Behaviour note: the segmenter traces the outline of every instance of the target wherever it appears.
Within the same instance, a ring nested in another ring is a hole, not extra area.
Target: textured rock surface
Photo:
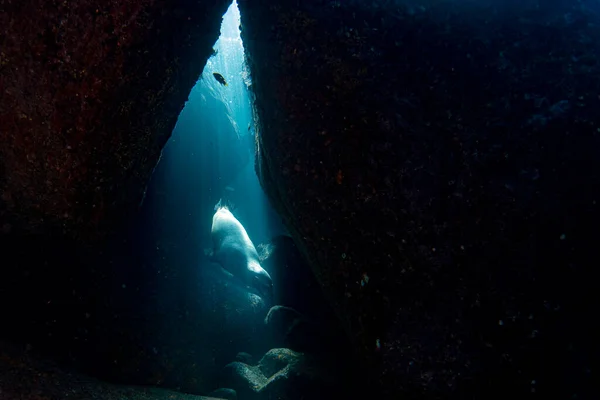
[[[599,190],[600,148],[598,129],[600,21],[594,1],[506,2],[412,1],[321,1],[317,2],[241,0],[242,36],[248,53],[260,122],[258,171],[263,185],[278,209],[372,373],[366,380],[385,398],[429,397],[491,393],[583,395],[591,386],[590,355],[593,335],[586,316],[593,313],[589,262],[596,258]]]
[[[108,245],[82,252],[78,245],[91,243],[91,239],[128,217],[138,205],[161,150],[170,135],[177,118],[218,37],[221,19],[229,0],[186,1],[140,0],[94,2],[86,1],[0,1],[0,255],[0,290],[1,338],[32,344],[34,349],[96,377],[112,382],[157,385],[203,394],[213,389],[211,370],[216,374],[238,351],[226,335],[252,339],[253,331],[241,337],[232,325],[242,326],[236,307],[220,308],[213,329],[204,322],[208,309],[194,302],[195,290],[202,288],[197,279],[188,278],[194,265],[178,250],[187,245],[184,232],[169,237],[182,247],[147,240],[134,251],[136,236],[118,244],[109,256]],[[210,107],[217,122],[223,122],[225,106],[209,98],[201,106]],[[233,354],[226,354],[223,361],[210,350],[224,340]],[[187,186],[188,197],[173,193],[180,205],[198,191],[198,184]],[[149,211],[159,209],[173,219],[169,202],[161,202]],[[218,133],[231,137],[236,134],[229,124]],[[203,164],[195,163],[191,167],[212,167],[211,160]],[[64,241],[57,231],[78,240]],[[262,326],[262,313],[255,325]]]
[[[378,1],[240,0],[243,29],[261,122],[258,170],[263,184],[290,229],[371,373],[363,382],[372,387],[372,398],[473,396],[492,393],[553,395],[582,398],[591,385],[592,360],[597,354],[588,317],[595,315],[590,266],[597,258],[599,178],[598,136],[600,25],[594,1]],[[99,7],[89,2],[0,1],[0,232],[64,230],[72,236],[90,238],[137,206],[150,173],[218,33],[218,24],[226,2],[152,1],[108,2]],[[95,302],[70,304],[79,296],[68,281],[57,282],[57,269],[81,280],[96,274],[77,267],[77,254],[64,247],[65,259],[45,268],[44,250],[59,260],[60,248],[43,236],[39,242],[14,245],[31,260],[1,265],[22,279],[34,263],[61,291],[47,285],[26,288],[12,302],[48,314],[44,325],[31,325],[45,334],[52,333],[56,303],[67,304],[59,321],[72,317],[65,309],[75,308],[85,323]],[[30,318],[15,309],[10,316],[26,324]],[[102,302],[126,302],[111,286],[112,298]],[[2,240],[3,251],[16,242]]]
[[[113,227],[115,222],[138,206],[149,178],[189,93],[211,52],[219,33],[221,18],[229,2],[225,0],[192,2],[179,0],[170,2],[152,0],[108,1],[101,5],[88,1],[69,2],[36,0],[14,1],[2,0],[0,5],[0,226],[5,233],[14,229],[32,231],[60,230],[77,237],[89,238]]]
[[[334,368],[328,368],[321,360],[284,348],[270,349],[255,366],[235,361],[226,366],[224,379],[228,387],[233,387],[240,396],[245,399],[271,399],[275,398],[284,400],[312,398],[317,399],[344,398],[344,390],[351,386],[351,382],[342,383],[335,380],[339,377]]]
[[[261,262],[270,273],[274,283],[274,294],[275,304],[291,307],[299,312],[308,316],[312,319],[325,320],[333,320],[331,309],[324,297],[322,291],[311,270],[299,251],[292,238],[286,235],[282,235],[273,238],[269,244],[264,249],[264,258]]]
[[[212,397],[195,396],[157,388],[145,387],[131,387],[109,384],[84,376],[62,370],[53,364],[33,358],[18,349],[0,343],[0,398],[4,400],[41,400],[62,399],[85,400],[161,400],[165,399],[178,400],[212,400]]]
[[[275,347],[285,347],[297,351],[306,352],[322,350],[326,350],[322,348],[326,347],[330,344],[324,340],[321,334],[321,327],[309,320],[304,316],[292,308],[283,306],[273,306],[268,312],[264,321],[269,335],[269,343]]]
[[[311,270],[291,237],[282,235],[273,238],[269,244],[262,249],[265,256],[262,264],[271,274],[274,284],[275,305],[270,309],[265,319],[270,335],[269,342],[272,347],[285,347],[296,351],[329,354],[339,360],[340,356],[348,356],[350,345],[340,325],[340,321],[335,316]]]

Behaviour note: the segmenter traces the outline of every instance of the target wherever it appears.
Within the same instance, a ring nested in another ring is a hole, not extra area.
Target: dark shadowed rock
[[[333,312],[329,304],[304,257],[299,251],[291,237],[285,235],[281,235],[273,238],[267,246],[261,246],[262,262],[269,271],[274,283],[274,295],[276,306],[272,307],[265,320],[270,330],[273,347],[285,347],[300,351],[320,351],[328,353],[339,351],[346,354],[350,345],[337,317]]]
[[[281,348],[269,350],[262,358],[259,362],[258,367],[260,370],[266,377],[270,378],[286,369],[296,369],[304,359],[304,355],[289,349]]]
[[[323,340],[330,334],[324,327],[317,324],[311,321],[295,310],[289,307],[279,306],[273,306],[268,312],[264,322],[270,335],[269,339],[269,343],[276,347],[284,347],[303,352],[327,351],[330,343]]]
[[[251,366],[247,364],[236,361],[226,365],[224,369],[222,384],[233,388],[243,398],[257,398],[260,389],[267,384],[268,380],[257,366]]]
[[[85,239],[99,236],[138,207],[151,174],[168,139],[192,87],[197,80],[219,34],[221,18],[230,1],[191,1],[178,0],[165,4],[149,0],[136,0],[125,3],[110,1],[101,3],[83,0],[72,4],[35,0],[27,2],[2,2],[0,17],[1,77],[0,110],[0,227],[8,225],[19,231],[47,232],[54,230]]]
[[[364,360],[375,398],[481,397],[490,394],[579,396],[592,386],[587,349],[595,343],[587,316],[595,312],[590,260],[596,260],[598,205],[600,194],[600,137],[597,133],[600,79],[600,19],[595,2],[525,0],[517,2],[403,1],[322,1],[318,2],[239,0],[243,37],[249,59],[259,118],[257,171],[266,190]]]
[[[219,388],[209,393],[208,397],[210,397],[229,400],[237,400],[237,394],[235,390],[227,388]]]
[[[177,0],[166,3],[147,0],[88,2],[36,1],[19,2],[0,1],[0,255],[0,306],[2,338],[32,341],[34,348],[105,380],[190,388],[199,394],[213,387],[210,377],[197,371],[214,367],[212,359],[196,369],[192,348],[186,347],[188,361],[183,361],[177,350],[156,343],[167,340],[154,319],[141,316],[152,306],[157,279],[150,285],[142,274],[154,268],[140,259],[148,254],[141,253],[120,263],[109,261],[104,243],[88,252],[81,249],[132,217],[143,196],[147,183],[192,88],[197,80],[219,34],[221,18],[230,2],[226,0],[197,1]],[[199,320],[203,317],[172,306],[183,298],[174,296],[153,310],[181,322]],[[201,342],[191,326],[179,330],[178,340]],[[133,246],[130,239],[117,253],[128,253]],[[152,341],[143,341],[144,330],[155,337]],[[183,264],[171,261],[174,271]],[[222,132],[234,137],[233,129]],[[133,279],[125,282],[125,274]],[[261,327],[264,312],[258,321]]]
[[[341,380],[337,370],[319,359],[283,348],[269,350],[261,359],[256,367],[235,361],[225,367],[225,379],[228,385],[234,388],[239,393],[241,398],[248,399],[270,399],[275,398],[285,400],[309,398],[314,399],[328,399],[335,395],[341,396],[344,392],[345,384]],[[337,389],[336,385],[341,385]]]
[[[300,321],[305,319],[301,314],[292,308],[278,305],[277,305],[270,308],[265,318],[264,323],[271,328],[279,331],[283,333],[288,333],[292,329],[294,325],[298,324]]]
[[[292,238],[284,234],[273,238],[267,246],[263,246],[263,258],[262,263],[270,273],[274,283],[274,304],[290,307],[316,320],[326,320],[334,318],[332,311],[310,267],[296,246]]]
[[[165,399],[178,400],[211,400],[207,397],[185,394],[159,388],[135,386],[116,385],[100,381],[86,376],[62,369],[53,363],[35,358],[18,348],[0,342],[0,399],[7,400],[22,399],[26,400],[35,399],[112,400],[161,400]]]
[[[600,142],[598,114],[600,107],[600,19],[596,0],[513,1],[341,0],[239,0],[245,44],[260,123],[257,129],[257,169],[260,179],[363,361],[370,398],[477,398],[494,395],[582,398],[592,387],[597,332],[591,325],[597,302],[592,268],[597,262],[600,185]],[[0,0],[0,221],[3,285],[27,281],[33,267],[41,272],[34,284],[3,298],[12,325],[43,334],[47,347],[53,346],[58,325],[78,313],[78,335],[113,318],[109,307],[81,297],[70,278],[80,282],[115,272],[88,266],[72,242],[61,242],[56,232],[90,243],[135,210],[178,115],[216,40],[227,1],[144,0],[96,2],[14,1]],[[269,385],[260,369],[233,362],[232,376],[267,387],[290,398],[311,385],[287,384],[298,376],[278,373]],[[107,285],[98,291],[101,301],[130,305],[136,296]],[[25,370],[12,393],[57,389],[46,386],[38,390]],[[128,350],[117,346],[99,349],[119,355]],[[33,321],[20,307],[43,314]],[[23,232],[46,233],[35,238],[18,236]],[[251,397],[255,389],[239,384]],[[73,336],[62,324],[62,336]]]

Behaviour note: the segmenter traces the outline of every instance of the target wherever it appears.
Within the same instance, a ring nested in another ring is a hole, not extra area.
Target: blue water
[[[166,229],[165,235],[178,240],[180,246],[185,244],[192,254],[210,247],[210,227],[214,205],[222,198],[233,204],[234,214],[244,226],[255,245],[268,242],[273,236],[285,232],[279,218],[273,210],[259,183],[254,167],[254,124],[248,87],[251,81],[244,62],[244,51],[239,29],[240,19],[235,1],[224,16],[220,36],[214,47],[217,54],[209,59],[199,80],[192,90],[154,174],[149,191],[155,198],[145,200],[144,209],[154,208],[154,213],[150,218],[157,220],[156,216],[169,211],[169,216],[159,216],[160,229]],[[221,85],[213,76],[214,72],[222,74],[228,86]]]
[[[239,14],[235,1],[223,18],[222,35],[215,45],[217,54],[209,60],[190,95],[151,179],[135,230],[134,238],[142,265],[132,277],[133,269],[120,268],[114,273],[118,278],[117,294],[139,289],[141,294],[133,301],[143,301],[145,310],[138,323],[146,325],[140,330],[147,331],[140,344],[149,358],[148,363],[169,363],[180,366],[169,375],[161,378],[160,384],[196,391],[213,386],[224,366],[233,361],[237,352],[247,352],[261,356],[270,346],[263,341],[264,318],[269,306],[216,264],[209,262],[206,251],[212,247],[210,233],[215,204],[224,196],[233,206],[233,213],[244,226],[255,246],[267,243],[285,230],[260,186],[254,167],[253,119],[248,88],[250,81],[245,69],[243,48],[239,30]],[[228,84],[224,87],[215,80],[213,72],[222,73]]]
[[[240,17],[236,2],[234,1],[223,18],[220,37],[214,47],[217,54],[209,59],[197,84],[193,89],[188,102],[173,133],[173,141],[192,135],[202,134],[213,136],[222,161],[203,173],[217,178],[217,184],[205,188],[211,199],[218,197],[227,199],[234,207],[234,213],[246,229],[255,244],[268,242],[274,234],[284,233],[284,229],[271,207],[259,183],[254,167],[254,121],[251,109],[251,95],[248,89],[251,79],[245,63],[244,49],[239,30]],[[196,110],[196,107],[205,107],[207,102],[215,101],[225,105],[227,121],[219,113],[224,111],[218,110],[214,115],[209,104],[207,109]],[[247,154],[249,158],[239,170],[236,161],[228,162],[232,154],[239,155],[243,158]],[[220,134],[222,130],[231,130],[233,126],[237,140],[247,146],[241,150],[231,133]],[[207,132],[203,128],[213,118],[217,132]],[[226,79],[227,86],[222,85],[213,77],[213,73],[219,73]],[[169,152],[169,147],[164,151]]]

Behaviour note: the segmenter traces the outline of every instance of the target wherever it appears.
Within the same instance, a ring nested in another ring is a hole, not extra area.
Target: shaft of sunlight
[[[249,87],[251,83],[250,75],[245,60],[245,54],[240,31],[240,13],[235,0],[224,15],[221,27],[221,34],[214,47],[216,54],[209,59],[203,73],[203,79],[210,81],[212,85],[219,94],[228,108],[229,114],[241,137],[251,140],[255,132]],[[255,155],[252,150],[250,161],[231,184],[227,186],[223,195],[232,201],[236,207],[236,216],[247,229],[250,236],[256,244],[269,241],[272,237],[273,223],[277,219],[276,214],[272,211],[254,170]],[[225,79],[227,86],[222,86],[212,77],[213,73],[220,73]],[[220,144],[226,146],[226,142]]]

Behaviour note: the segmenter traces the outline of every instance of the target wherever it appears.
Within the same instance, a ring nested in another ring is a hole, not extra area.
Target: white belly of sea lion
[[[218,263],[226,270],[239,279],[247,285],[256,289],[262,297],[271,295],[272,283],[271,278],[267,272],[261,267],[257,251],[243,226],[226,207],[221,207],[214,213],[211,234],[213,245],[213,253],[212,260]]]

